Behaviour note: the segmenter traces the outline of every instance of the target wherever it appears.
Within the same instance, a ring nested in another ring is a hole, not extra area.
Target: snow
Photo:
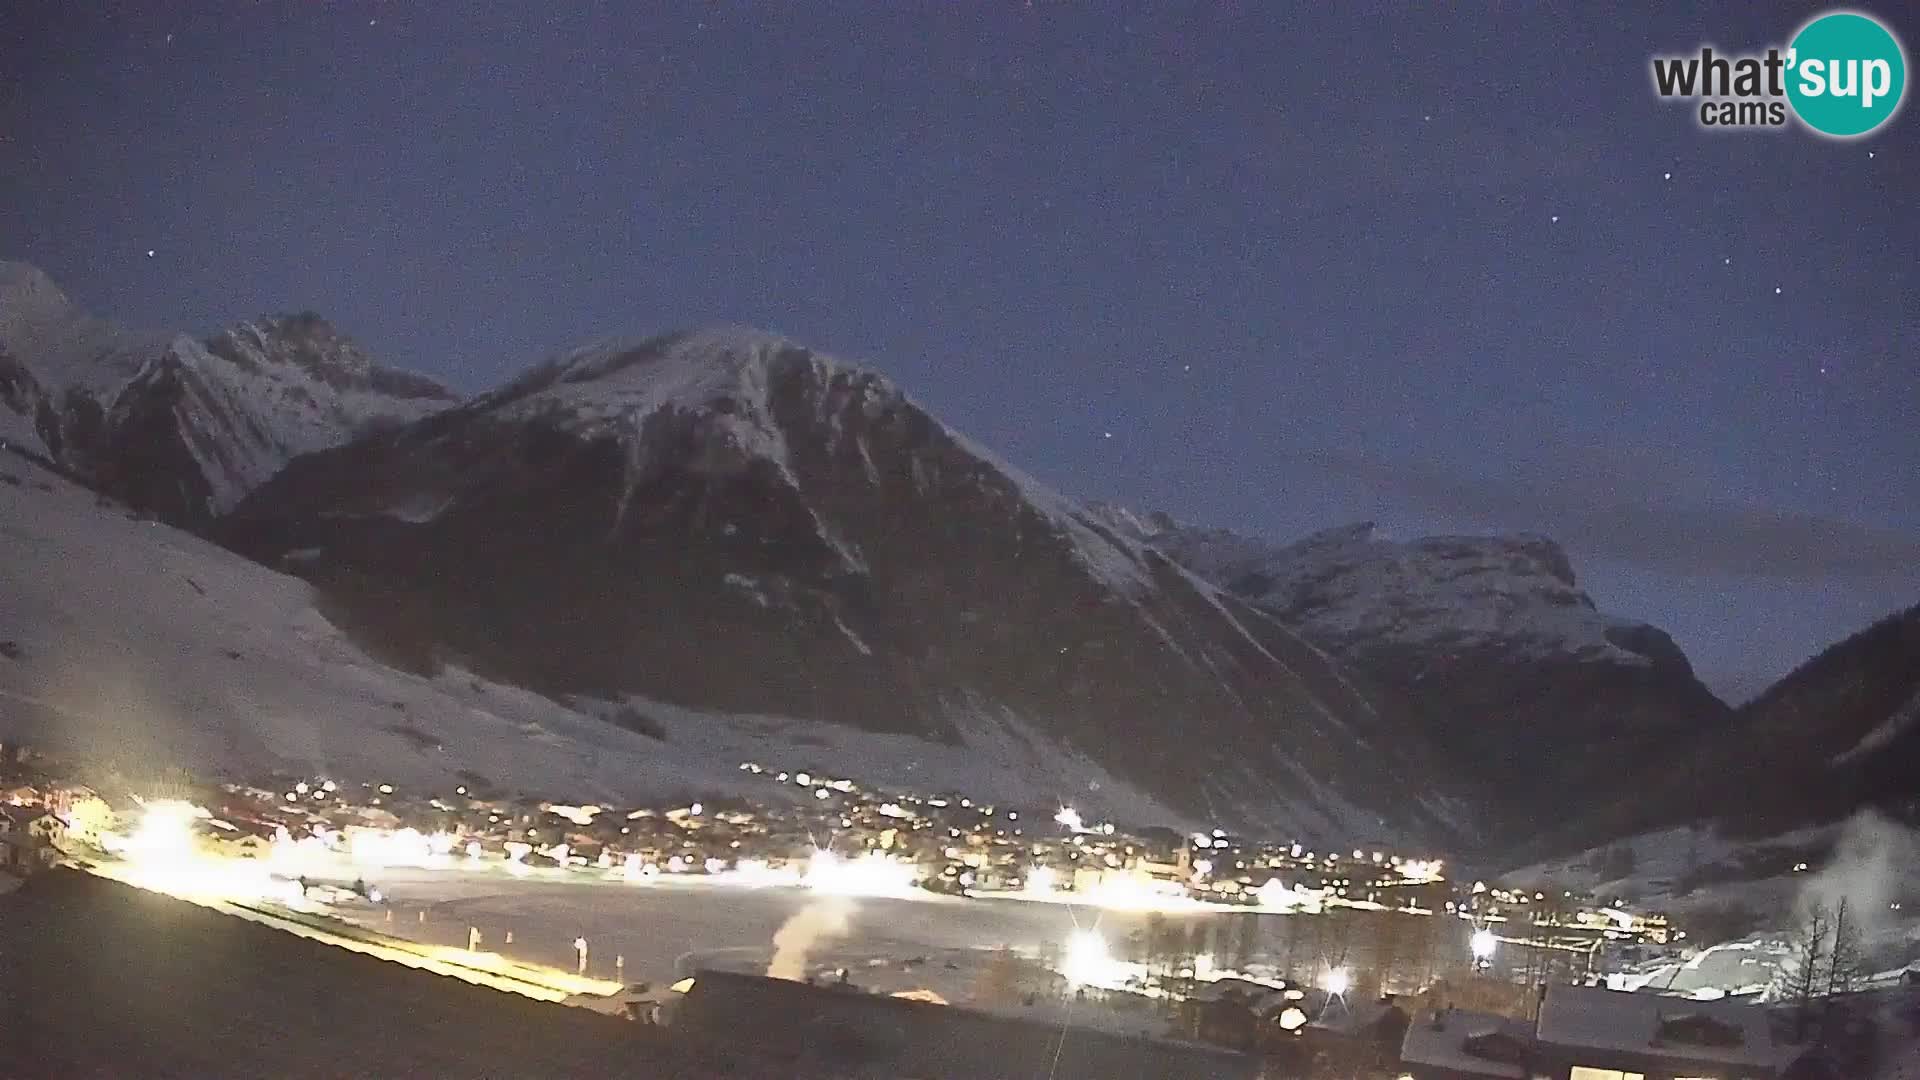
[[[873,650],[866,642],[841,619],[836,611],[832,616],[834,623],[841,634],[851,642],[858,652],[865,656],[873,656]]]
[[[1832,762],[1836,766],[1883,748],[1891,743],[1920,720],[1920,693],[1916,693],[1906,704],[1893,712],[1888,718],[1865,735],[1850,749],[1836,756]]]
[[[1401,1057],[1404,1062],[1476,1076],[1512,1077],[1523,1080],[1527,1073],[1521,1066],[1499,1062],[1473,1055],[1466,1050],[1465,1043],[1470,1039],[1495,1034],[1506,1034],[1524,1042],[1532,1038],[1531,1025],[1491,1014],[1455,1009],[1449,1011],[1442,1027],[1436,1029],[1430,1017],[1417,1016],[1409,1026],[1403,1040]]]
[[[1547,538],[1534,536],[1430,537],[1403,542],[1384,539],[1370,522],[1330,529],[1287,545],[1226,531],[1181,525],[1162,515],[1144,516],[1124,508],[1102,505],[1095,511],[1119,531],[1159,548],[1206,579],[1221,584],[1299,627],[1315,640],[1336,645],[1386,641],[1414,648],[1456,651],[1492,646],[1514,657],[1601,659],[1630,666],[1646,666],[1651,660],[1609,641],[1608,632],[1635,629],[1639,624],[1600,613],[1576,585],[1564,553]]]
[[[1121,595],[1132,595],[1153,587],[1153,581],[1144,556],[1145,546],[1114,531],[1096,529],[1093,523],[1100,520],[1087,508],[1058,493],[969,438],[943,425],[946,434],[961,448],[1002,474],[1025,502],[1040,512],[1072,541],[1075,560],[1081,563],[1093,576]]]
[[[1792,873],[1758,880],[1735,873],[1712,875],[1719,879],[1684,892],[1680,884],[1698,871],[1737,867],[1764,849],[1816,848],[1831,843],[1840,830],[1838,825],[1811,826],[1752,841],[1731,840],[1708,825],[1672,827],[1623,838],[1593,851],[1523,867],[1501,875],[1503,879],[1526,884],[1549,882],[1604,898],[1631,895],[1644,904],[1663,910],[1737,902],[1757,910],[1785,910],[1806,880]],[[1594,868],[1603,865],[1605,852],[1622,846],[1634,852],[1634,870],[1630,878],[1605,880]]]
[[[16,447],[41,456],[47,456],[47,449],[38,434],[32,419],[16,412],[0,402],[0,445]]]
[[[452,403],[452,396],[416,378],[417,395],[390,394],[373,388],[376,370],[364,354],[321,322],[292,319],[241,323],[204,345],[189,336],[130,332],[80,311],[38,270],[20,263],[0,263],[0,348],[26,367],[47,394],[61,400],[66,392],[83,391],[109,415],[109,424],[125,420],[129,408],[152,404],[141,390],[159,381],[177,378],[185,392],[172,404],[185,446],[210,487],[208,512],[223,513],[281,469],[293,456],[339,445],[379,424],[415,420]],[[0,436],[41,453],[45,449],[11,410],[0,409]]]
[[[1800,1049],[1775,1043],[1766,1011],[1750,1005],[1671,998],[1653,994],[1625,993],[1596,988],[1555,985],[1550,987],[1539,1010],[1538,1039],[1562,1047],[1579,1047],[1697,1061],[1764,1067],[1787,1063]],[[1685,1015],[1701,1016],[1735,1028],[1742,1034],[1740,1044],[1732,1046],[1699,1046],[1675,1039],[1659,1039],[1662,1021]]]
[[[704,713],[653,702],[627,701],[657,723],[665,739],[654,739],[607,722],[608,702],[581,701],[565,704],[451,669],[432,679],[397,671],[370,659],[316,610],[311,588],[179,531],[96,505],[95,496],[24,460],[0,457],[0,473],[22,476],[23,484],[0,483],[0,563],[9,569],[0,636],[21,646],[19,659],[0,659],[0,736],[142,770],[164,766],[250,778],[272,771],[419,787],[453,786],[465,769],[510,789],[577,800],[637,801],[705,792],[763,793],[770,786],[738,771],[742,760],[795,762],[868,784],[919,790],[966,790],[979,799],[1044,804],[1066,799],[1121,820],[1197,826],[1078,754],[1053,745],[1029,722],[956,703],[949,718],[962,736],[956,745],[776,717]]]
[[[1057,746],[1028,721],[971,703],[952,703],[944,717],[958,732],[957,743],[949,744],[907,735],[873,733],[853,728],[776,716],[715,713],[630,697],[617,706],[585,701],[576,703],[584,710],[609,715],[618,707],[638,711],[664,734],[654,753],[693,766],[718,764],[735,771],[739,762],[751,760],[771,770],[806,771],[850,779],[867,786],[925,793],[958,792],[980,801],[1030,806],[1074,805],[1090,816],[1195,829],[1200,824],[1169,809],[1079,753]],[[773,787],[761,781],[744,790],[766,794]]]
[[[646,342],[619,340],[598,343],[569,352],[474,405],[510,421],[556,420],[569,430],[591,435],[613,433],[626,442],[630,483],[637,482],[647,464],[642,434],[650,417],[667,411],[706,415],[716,436],[697,466],[719,472],[741,469],[757,459],[770,462],[793,490],[801,491],[784,429],[771,410],[770,382],[776,358],[804,354],[816,384],[826,386],[841,376],[859,375],[868,413],[890,406],[917,407],[893,384],[777,335],[741,327],[717,327]],[[1074,557],[1104,584],[1126,595],[1150,588],[1152,581],[1140,544],[1102,530],[1085,508],[1056,492],[963,435],[935,422],[943,436],[1005,478],[1015,496],[1043,515],[1072,545]],[[851,574],[867,571],[861,554],[838,536],[815,514],[816,531]],[[879,479],[868,448],[862,441],[857,447],[867,479]],[[840,434],[837,409],[825,408],[822,422],[832,436]]]
[[[164,355],[142,368],[141,377],[151,377],[168,364],[188,372],[188,394],[178,407],[184,427],[202,436],[185,440],[212,489],[210,511],[222,514],[275,474],[295,456],[337,446],[381,423],[401,423],[418,419],[449,406],[451,397],[398,397],[316,376],[293,359],[294,346],[284,344],[255,324],[242,323],[220,339],[225,348],[215,351],[185,336],[175,338]],[[343,376],[365,375],[366,359],[344,342],[327,342],[336,351],[327,359],[339,365]],[[439,511],[415,507],[394,511],[406,521],[426,520]],[[230,349],[239,361],[223,354]]]
[[[27,365],[50,395],[72,388],[91,391],[105,403],[108,393],[131,377],[141,364],[164,349],[168,335],[133,332],[89,316],[72,303],[42,271],[24,263],[0,262],[0,346]]]
[[[423,524],[433,521],[455,501],[449,496],[417,492],[413,497],[389,505],[384,509],[387,516],[412,524]]]
[[[769,399],[769,361],[775,354],[799,347],[777,335],[730,327],[697,331],[654,342],[616,340],[593,344],[568,353],[499,392],[481,398],[480,406],[495,408],[504,419],[558,416],[575,430],[589,432],[617,429],[625,436],[638,436],[648,416],[666,410],[704,410],[728,401],[733,411],[715,414],[717,427],[742,459],[768,459],[797,488],[784,436],[771,414]],[[832,362],[816,356],[813,362],[830,371]]]

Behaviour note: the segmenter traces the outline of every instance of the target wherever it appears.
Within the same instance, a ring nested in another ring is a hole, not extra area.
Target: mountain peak
[[[206,351],[254,375],[272,367],[290,368],[339,392],[372,391],[403,399],[425,399],[450,404],[457,396],[443,385],[422,375],[376,365],[360,346],[315,312],[303,312],[262,317],[233,325],[205,342]]]
[[[748,371],[762,372],[782,360],[812,359],[833,367],[835,363],[778,334],[741,326],[721,325],[674,332],[643,340],[613,338],[590,344],[563,354],[549,366],[532,374],[532,381],[556,384],[637,382],[668,392],[731,387]]]
[[[46,273],[35,266],[22,262],[0,260],[0,326],[4,324],[15,311],[56,312],[71,307],[71,302]]]

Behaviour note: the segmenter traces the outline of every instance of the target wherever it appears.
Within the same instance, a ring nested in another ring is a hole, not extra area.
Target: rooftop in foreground
[[[756,1077],[785,1074],[733,1052],[628,1021],[490,990],[303,939],[175,899],[70,870],[55,870],[0,898],[0,1075],[22,1078],[45,1076],[241,1077],[445,1076],[466,1077]]]

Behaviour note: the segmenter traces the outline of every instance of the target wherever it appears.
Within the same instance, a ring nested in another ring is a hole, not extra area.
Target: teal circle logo
[[[1853,12],[1834,12],[1817,17],[1802,28],[1789,45],[1787,95],[1795,113],[1812,130],[1831,137],[1848,138],[1867,134],[1890,120],[1903,100],[1906,80],[1906,58],[1900,43],[1886,27],[1871,17]]]

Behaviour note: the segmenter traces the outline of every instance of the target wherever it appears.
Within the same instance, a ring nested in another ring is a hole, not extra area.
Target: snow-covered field
[[[1795,860],[1787,860],[1780,873],[1753,875],[1737,873],[1738,868],[1774,850],[1816,849],[1831,843],[1838,828],[1831,826],[1807,828],[1755,842],[1737,841],[1705,825],[1675,827],[1632,836],[1602,849],[1527,866],[1501,876],[1505,879],[1526,884],[1549,882],[1604,898],[1624,897],[1655,908],[1666,909],[1738,900],[1758,911],[1788,908],[1797,889],[1805,882],[1791,870]],[[1621,848],[1632,851],[1631,872],[1624,876],[1610,876],[1606,870],[1620,866],[1605,856]],[[1686,887],[1690,879],[1699,879],[1706,875],[1697,888]]]
[[[660,739],[600,719],[615,706],[585,701],[575,708],[449,669],[431,679],[397,671],[370,658],[319,613],[310,587],[173,528],[142,520],[18,456],[0,454],[0,642],[14,643],[0,659],[0,737],[144,772],[163,766],[250,779],[271,771],[434,789],[481,777],[505,790],[577,800],[635,801],[707,793],[775,790],[737,770],[744,760],[812,768],[864,782],[920,790],[959,789],[992,800],[1071,801],[1088,812],[1129,821],[1188,824],[1129,786],[997,717],[960,717],[967,744],[948,745],[779,718],[710,715],[641,701],[622,704],[648,718]]]
[[[576,936],[588,940],[591,974],[610,979],[618,956],[626,982],[669,981],[700,966],[762,971],[772,957],[774,934],[791,918],[823,896],[800,887],[755,888],[717,884],[706,878],[661,876],[641,883],[598,879],[586,872],[557,872],[517,878],[498,871],[388,869],[367,872],[367,880],[382,890],[387,910],[362,905],[349,913],[372,929],[435,944],[465,945],[470,927],[481,931],[483,946],[525,961],[572,969]],[[1145,915],[1057,905],[927,895],[910,898],[850,898],[846,936],[824,938],[811,962],[820,966],[863,966],[866,958],[881,954],[903,960],[944,950],[1012,948],[1032,953],[1063,946],[1076,928],[1095,928],[1114,945],[1145,923]]]

